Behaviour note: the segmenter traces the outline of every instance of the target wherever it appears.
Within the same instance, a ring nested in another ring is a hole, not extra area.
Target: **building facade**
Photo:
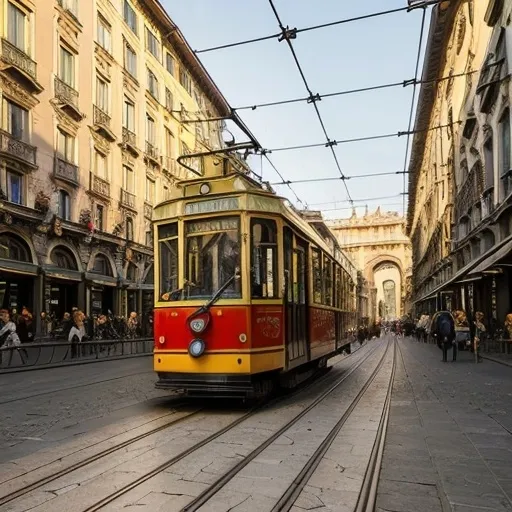
[[[153,205],[167,198],[170,188],[189,173],[175,161],[181,155],[222,147],[221,122],[196,122],[200,119],[219,118],[231,114],[229,106],[179,31],[157,0],[0,0],[1,51],[0,56],[0,90],[2,106],[0,157],[0,307],[17,308],[28,307],[37,319],[43,311],[58,318],[75,306],[92,316],[109,311],[124,316],[131,311],[146,313],[152,309],[153,287],[151,218]]]
[[[367,212],[362,216],[358,216],[355,211],[350,218],[330,221],[328,225],[335,235],[340,245],[352,259],[361,273],[360,286],[361,290],[366,290],[367,304],[365,308],[368,313],[369,322],[373,323],[378,319],[389,320],[399,318],[409,312],[409,292],[411,276],[412,257],[410,241],[405,233],[405,219],[395,212],[382,213],[379,207],[372,215]]]
[[[464,309],[470,317],[477,311],[484,311],[487,325],[501,328],[512,305],[511,297],[512,201],[510,119],[510,75],[512,59],[512,30],[510,23],[512,4],[510,0],[466,1],[453,2],[447,7],[440,6],[435,9],[430,32],[423,79],[432,81],[422,87],[415,130],[422,130],[415,137],[410,168],[410,201],[408,227],[413,244],[414,278],[414,301],[418,312],[439,309]]]

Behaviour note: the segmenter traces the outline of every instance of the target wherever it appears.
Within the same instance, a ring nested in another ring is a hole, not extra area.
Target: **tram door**
[[[284,231],[284,259],[285,281],[285,298],[286,318],[285,322],[286,334],[287,358],[290,366],[294,366],[308,360],[307,310],[307,244],[297,238],[294,239],[293,232],[285,226]]]

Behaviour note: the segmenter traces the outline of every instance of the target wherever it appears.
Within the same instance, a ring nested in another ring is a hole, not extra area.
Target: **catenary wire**
[[[284,178],[283,176],[272,161],[270,159],[266,153],[262,153],[262,154],[266,159],[270,165],[273,169],[284,182]],[[297,202],[303,206],[304,208],[308,208],[308,204],[304,201],[302,201],[290,184],[286,184],[295,197]]]
[[[422,129],[384,134],[379,134],[371,136],[329,141],[329,143],[316,143],[282,147],[269,149],[262,149],[263,153],[272,153],[277,152],[324,147],[328,145],[337,145],[357,142],[361,142],[380,139],[400,137],[408,135],[441,129],[449,127],[455,124],[461,124],[460,120],[455,122],[431,127],[426,129]]]
[[[389,88],[402,87],[404,88],[415,84],[419,85],[431,83],[437,83],[455,78],[466,76],[477,72],[477,70],[472,70],[467,72],[450,75],[436,79],[415,81],[414,79],[406,80],[399,82],[394,82],[372,86],[358,88],[317,95],[316,97],[321,100],[327,98],[380,90]],[[259,104],[247,105],[233,108],[234,111],[247,110],[255,110],[259,108],[277,106],[310,101],[310,97],[300,97],[291,99],[260,103]]]
[[[426,8],[423,8],[419,40],[418,43],[417,56],[415,65],[415,69],[413,89],[411,104],[408,123],[408,131],[407,135],[403,171],[404,169],[403,184],[403,191],[405,192],[407,182],[405,172],[406,171],[409,154],[411,131],[413,120],[413,116],[415,108],[418,76],[421,59],[421,53],[425,29],[426,12]],[[405,213],[407,197],[404,193],[403,200],[403,210]]]
[[[348,18],[327,23],[299,29],[292,29],[295,34],[321,29],[352,22],[360,21],[376,17],[388,15],[403,12],[408,12],[419,8],[433,6],[448,0],[427,0],[419,6],[411,6],[376,12],[351,18]],[[221,50],[268,40],[278,38],[282,36],[282,32],[245,40],[237,42],[220,45],[213,47],[197,50],[194,51],[197,54]]]
[[[288,33],[282,22],[275,6],[273,0],[269,0],[269,3],[278,23],[279,26],[282,32],[282,37],[286,42],[290,50],[297,68],[300,74],[305,87],[308,93],[325,137],[326,139],[326,145],[330,150],[341,177],[345,176],[343,172],[333,145],[327,131],[315,98],[306,78]],[[349,200],[351,200],[351,196],[345,179],[343,181],[344,187]]]
[[[315,178],[296,180],[284,180],[280,182],[274,182],[270,183],[271,186],[278,185],[283,185],[305,183],[310,183],[332,181],[337,181],[343,179],[348,180],[352,179],[367,178],[382,176],[398,175],[403,174],[403,171],[396,171],[394,172],[387,172],[368,174],[364,174],[347,176],[343,177],[339,176],[329,177]]]

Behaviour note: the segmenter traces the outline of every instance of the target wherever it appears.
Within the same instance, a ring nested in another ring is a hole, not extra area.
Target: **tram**
[[[233,154],[206,160],[201,177],[179,182],[170,198],[156,206],[153,212],[153,227],[155,255],[154,370],[158,374],[157,388],[185,390],[189,395],[202,396],[255,398],[267,394],[277,386],[293,387],[326,364],[328,359],[349,347],[356,324],[356,268],[337,245],[333,236],[323,233],[269,187],[252,178]]]

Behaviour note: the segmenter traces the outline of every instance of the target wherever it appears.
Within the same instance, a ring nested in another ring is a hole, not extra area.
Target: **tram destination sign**
[[[201,201],[187,203],[185,206],[185,215],[200,214],[211,213],[225,211],[235,210],[239,209],[239,201],[238,197],[232,197],[228,198],[225,198]]]

